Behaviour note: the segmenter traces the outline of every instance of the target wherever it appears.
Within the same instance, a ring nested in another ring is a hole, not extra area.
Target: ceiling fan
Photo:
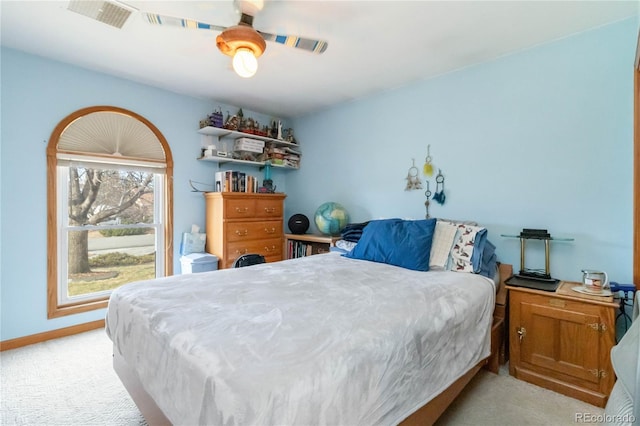
[[[143,12],[149,23],[159,25],[176,26],[191,29],[199,29],[221,32],[216,38],[216,44],[219,50],[226,55],[233,57],[233,67],[237,74],[246,78],[252,77],[256,73],[258,65],[257,60],[264,52],[266,48],[266,41],[273,42],[319,54],[323,53],[327,49],[328,45],[327,41],[317,40],[290,35],[273,34],[255,30],[253,26],[254,16],[262,9],[264,4],[263,0],[233,0],[241,14],[240,20],[237,25],[226,27],[211,24],[194,20]]]

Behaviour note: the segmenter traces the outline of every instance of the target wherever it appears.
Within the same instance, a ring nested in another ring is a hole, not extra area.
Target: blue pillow
[[[436,218],[423,220],[413,220],[391,219],[370,221],[364,229],[361,237],[358,243],[352,251],[344,256],[349,258],[365,260],[388,264],[418,271],[428,271],[431,246],[436,223]]]
[[[493,279],[496,272],[497,257],[495,253],[496,247],[487,239],[486,239],[481,262],[481,266],[479,274],[486,276]],[[475,247],[474,250],[475,253]]]
[[[486,245],[488,232],[485,227],[477,231],[474,241],[474,245],[472,254],[471,259],[471,264],[473,265],[473,269],[474,273],[478,273],[481,269],[482,263],[482,259],[485,252],[485,247]],[[494,253],[488,253],[489,256]]]

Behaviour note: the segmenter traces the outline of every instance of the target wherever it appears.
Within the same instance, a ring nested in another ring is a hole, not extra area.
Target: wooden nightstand
[[[285,257],[289,259],[328,252],[332,246],[335,246],[335,242],[342,238],[339,236],[329,236],[313,234],[285,234],[285,244],[284,249]]]
[[[548,292],[519,287],[509,286],[509,324],[510,374],[515,377],[601,407],[605,406],[615,380],[610,360],[610,352],[615,343],[615,314],[618,304],[612,297],[590,296],[573,291],[571,287],[580,286],[578,282],[561,282],[556,292]]]

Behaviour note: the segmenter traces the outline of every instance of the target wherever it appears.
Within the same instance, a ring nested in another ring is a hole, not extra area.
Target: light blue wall
[[[523,228],[547,228],[555,237],[574,237],[574,243],[551,243],[551,274],[557,278],[580,281],[582,268],[604,269],[616,282],[632,282],[632,236],[633,68],[639,20],[630,19],[436,78],[346,104],[293,121],[304,154],[302,168],[288,184],[287,215],[300,212],[312,217],[315,208],[329,199],[344,204],[355,222],[382,217],[424,218],[424,191],[404,192],[406,174],[414,159],[421,170],[430,143],[434,164],[445,174],[446,204],[431,203],[431,216],[475,220],[489,229],[490,240],[496,244],[500,260],[519,268],[519,241],[502,238],[500,233],[517,233]],[[534,245],[527,250],[527,267],[544,267],[541,247]],[[433,177],[430,190],[436,191]]]
[[[293,126],[304,153],[301,171],[293,172],[274,171],[275,184],[288,194],[285,215],[301,212],[311,216],[318,205],[327,200],[339,201],[348,208],[354,221],[383,217],[424,217],[424,196],[421,191],[404,192],[405,178],[413,157],[420,169],[429,143],[435,165],[444,172],[447,201],[443,206],[432,203],[431,216],[476,220],[487,227],[502,261],[519,265],[518,242],[499,237],[500,232],[516,233],[523,227],[548,228],[554,235],[575,237],[574,243],[555,243],[551,249],[552,273],[557,278],[579,280],[581,267],[606,269],[615,281],[630,282],[632,263],[632,67],[639,21],[631,19],[553,43],[295,120]],[[201,195],[189,191],[188,179],[211,183],[216,166],[195,161],[200,145],[197,123],[219,103],[187,97],[3,48],[1,52],[0,231],[0,341],[104,318],[104,310],[46,320],[46,144],[55,125],[70,113],[85,106],[108,104],[132,110],[152,121],[168,139],[174,158],[174,242],[193,223],[204,225],[204,203]],[[179,271],[177,243],[173,269]]]
[[[2,47],[1,76],[1,123],[0,192],[1,243],[2,249],[0,261],[0,341],[105,318],[103,310],[47,320],[46,299],[46,270],[47,262],[46,239],[46,147],[53,129],[64,117],[81,108],[97,105],[112,105],[131,110],[147,118],[163,133],[171,148],[174,160],[174,272],[180,272],[178,248],[181,233],[189,230],[192,222],[204,229],[204,201],[202,194],[191,192],[188,181],[192,180],[213,184],[214,172],[218,170],[216,163],[196,162],[201,144],[200,135],[196,133],[200,120],[218,107],[218,103],[184,96],[82,69]],[[273,179],[279,190],[286,191],[286,172],[274,170]],[[245,116],[253,116],[266,124],[269,118],[245,110]],[[262,173],[254,168],[234,167],[260,177]],[[222,106],[223,111],[237,112],[237,107]]]

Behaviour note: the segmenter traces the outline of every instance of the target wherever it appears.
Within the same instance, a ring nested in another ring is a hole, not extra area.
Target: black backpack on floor
[[[242,255],[235,260],[232,267],[236,268],[254,265],[257,264],[265,263],[265,257],[259,254],[246,254]]]

